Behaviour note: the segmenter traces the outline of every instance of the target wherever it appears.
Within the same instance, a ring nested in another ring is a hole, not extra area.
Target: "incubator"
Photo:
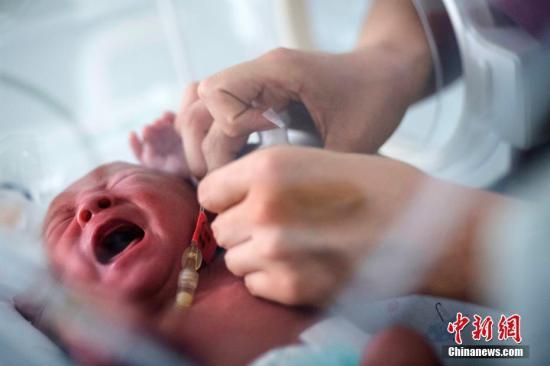
[[[435,91],[433,96],[418,103],[409,110],[396,133],[381,149],[382,153],[411,163],[437,176],[476,187],[490,186],[511,170],[518,150],[527,149],[548,141],[550,135],[545,125],[550,108],[547,86],[550,82],[550,49],[543,29],[534,35],[519,23],[514,22],[505,12],[510,6],[505,1],[475,0],[414,0],[432,50]],[[289,15],[280,22],[283,45],[293,48],[312,49],[323,34],[316,34],[317,40],[311,33],[311,28],[315,29],[316,13],[304,12],[308,1],[281,1],[278,6]]]
[[[176,107],[185,84],[280,46],[340,52],[351,48],[370,1],[339,2],[320,0],[239,1],[225,0],[220,2],[156,0],[87,1],[83,0],[24,0],[0,2],[0,249],[0,303],[5,296],[42,283],[40,295],[50,302],[53,318],[71,309],[75,327],[87,328],[97,322],[90,311],[76,301],[44,273],[45,264],[39,238],[44,211],[52,197],[74,179],[102,162],[132,159],[126,136],[129,131],[139,128],[164,110]],[[410,108],[398,130],[381,149],[382,154],[411,163],[432,175],[474,187],[490,187],[511,171],[520,152],[548,142],[550,110],[550,40],[546,34],[529,32],[489,0],[414,0],[430,44],[434,65],[434,94]],[[100,344],[117,344],[120,360],[141,364],[180,364],[186,361],[151,340],[125,334],[102,339],[102,335],[115,330],[99,321],[91,338]],[[385,316],[362,317],[356,304],[373,299],[351,289],[333,311],[378,330],[399,317],[385,312],[391,302],[369,308],[372,314]],[[407,298],[398,300],[421,314],[411,323],[436,339],[446,341],[437,319],[449,318],[431,310],[440,300]],[[287,117],[269,112],[269,118],[291,128],[251,137],[250,143],[320,145],[314,137],[292,129]],[[392,278],[382,254],[380,262],[369,267],[366,276],[381,276],[380,283],[395,287],[396,294],[407,288],[418,263],[406,260]],[[546,274],[539,261],[533,285],[519,294],[505,288],[492,295],[496,299],[526,298],[543,289],[537,280]],[[40,338],[24,359],[27,364],[43,364],[40,349],[55,349],[51,342]],[[185,262],[193,268],[182,274],[183,287],[191,294],[196,286],[194,256],[190,255]],[[505,241],[509,256],[520,256],[510,236],[490,242]],[[19,353],[7,327],[0,336],[14,353]],[[455,34],[448,40],[440,34],[441,18]],[[541,236],[534,239],[535,248],[542,255],[547,255]],[[449,313],[460,308],[460,304],[450,301],[440,305]],[[521,268],[528,268],[532,258],[521,256]],[[523,301],[523,306],[543,314],[538,306]],[[62,354],[48,359],[54,364],[65,362]],[[528,227],[534,220],[522,221],[526,216],[513,222]],[[183,294],[180,299],[184,306],[191,300]],[[138,344],[145,352],[133,354]],[[496,269],[492,276],[506,275]]]

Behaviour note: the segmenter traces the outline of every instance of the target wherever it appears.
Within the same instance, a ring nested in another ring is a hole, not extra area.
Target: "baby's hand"
[[[184,177],[189,177],[190,174],[184,153],[182,140],[175,128],[175,114],[167,111],[163,116],[143,128],[141,140],[136,133],[132,132],[129,137],[130,144],[135,156],[144,166],[175,174]]]

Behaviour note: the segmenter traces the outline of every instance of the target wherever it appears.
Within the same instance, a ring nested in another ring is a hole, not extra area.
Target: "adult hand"
[[[203,179],[198,188],[199,201],[205,208],[219,214],[211,226],[219,245],[227,249],[225,259],[228,269],[237,276],[242,276],[250,292],[255,295],[289,305],[298,304],[322,305],[332,300],[360,262],[410,200],[423,176],[419,171],[403,163],[380,157],[330,152],[325,150],[290,147],[275,147],[254,152],[213,172]]]
[[[310,115],[315,129],[322,139],[326,148],[346,152],[374,152],[394,131],[409,105],[416,100],[428,77],[431,65],[429,61],[420,61],[420,67],[411,68],[412,62],[407,62],[394,47],[370,46],[350,53],[340,54],[317,53],[279,48],[252,61],[243,63],[227,69],[204,80],[199,84],[195,96],[195,102],[178,116],[186,154],[192,173],[199,177],[233,160],[245,144],[250,133],[273,128],[273,124],[261,116],[268,107],[280,112],[294,102],[303,103]],[[419,65],[415,57],[414,65]]]

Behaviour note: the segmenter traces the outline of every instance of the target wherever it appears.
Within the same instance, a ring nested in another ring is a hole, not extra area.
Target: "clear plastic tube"
[[[179,274],[178,279],[178,288],[176,298],[176,307],[181,308],[185,308],[190,307],[193,301],[195,291],[198,285],[199,277],[198,270],[202,263],[201,253],[196,244],[192,243],[190,247],[186,251],[182,257],[182,269]]]

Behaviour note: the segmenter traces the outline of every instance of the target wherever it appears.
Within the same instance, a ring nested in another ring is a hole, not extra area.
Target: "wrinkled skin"
[[[198,207],[193,188],[177,177],[139,166],[122,163],[113,163],[98,168],[71,185],[51,203],[44,225],[44,237],[47,254],[56,273],[67,284],[108,293],[116,297],[138,302],[148,306],[160,306],[174,293],[181,255],[189,242]],[[143,230],[143,237],[103,264],[101,259],[102,235],[116,228],[121,222],[136,225]]]

